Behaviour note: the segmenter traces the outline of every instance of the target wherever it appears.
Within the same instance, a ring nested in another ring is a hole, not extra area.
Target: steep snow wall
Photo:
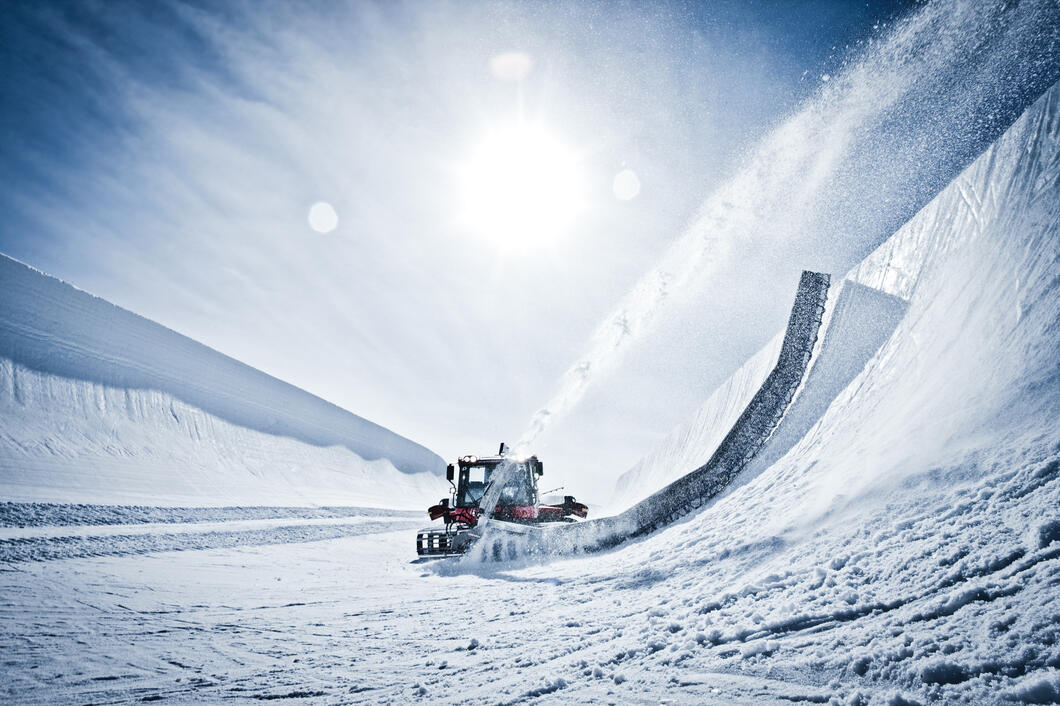
[[[843,385],[822,413],[808,377],[784,421],[816,422],[767,467],[681,521],[619,549],[515,571],[512,584],[547,590],[554,615],[542,614],[542,639],[520,647],[520,654],[546,655],[532,676],[558,680],[566,699],[591,698],[622,683],[632,696],[664,692],[677,703],[738,703],[957,704],[1056,703],[1060,698],[1060,311],[1060,86],[1054,86],[926,207],[848,274],[853,303],[864,302],[872,340],[848,361],[868,357],[853,376],[839,364],[819,381]],[[478,637],[489,646],[504,644],[510,625]],[[821,363],[840,314],[838,303],[821,341]],[[449,563],[438,572],[462,569]]]
[[[904,299],[844,279],[836,299],[835,306],[822,338],[812,366],[783,420],[763,448],[741,473],[746,477],[768,467],[794,446],[819,419],[843,390],[861,371],[893,333],[905,312],[907,303]]]
[[[805,434],[768,468],[695,514],[617,552],[550,568],[559,584],[582,577],[603,611],[616,594],[623,602],[611,615],[636,616],[572,659],[621,658],[621,673],[639,690],[663,666],[670,683],[688,684],[696,674],[736,674],[820,686],[841,703],[1055,703],[1060,693],[1060,393],[1060,90],[1055,85],[993,145],[907,224],[847,275],[849,280],[905,301],[896,326]],[[642,592],[645,607],[638,616],[633,593]],[[581,598],[573,592],[556,599],[572,604]]]
[[[844,388],[864,367],[894,330],[905,311],[906,302],[899,297],[845,279],[833,288],[837,290],[827,301],[821,327],[822,333],[811,356],[811,362],[791,404],[785,411],[783,419],[741,473],[743,479],[762,470],[782,456],[810,429]],[[658,487],[657,480],[672,482],[701,465],[714,454],[742,410],[731,407],[744,401],[731,390],[743,390],[750,384],[765,385],[767,375],[761,362],[776,356],[772,340],[709,397],[693,419],[678,428],[652,452],[619,478],[613,510],[622,510],[641,500]]]
[[[472,553],[472,560],[511,556],[522,552],[570,552],[605,548],[656,529],[699,507],[725,490],[744,467],[760,450],[780,423],[807,373],[825,314],[831,278],[826,274],[803,271],[795,300],[776,362],[706,462],[620,514],[565,526],[555,531],[531,532],[506,522],[491,530],[480,525],[476,530],[485,534]],[[483,503],[483,512],[488,515],[493,506]]]
[[[748,470],[804,474],[809,458],[817,468],[811,475],[821,488],[845,490],[886,477],[896,478],[923,468],[926,456],[953,454],[955,440],[1002,432],[1036,435],[1049,445],[1060,442],[1060,321],[1060,265],[1060,87],[1054,86],[994,144],[929,204],[846,276],[845,290],[875,301],[848,325],[836,322],[845,315],[838,305],[821,341],[824,349],[834,348],[839,364],[829,366],[830,354],[821,352],[782,425]],[[660,465],[674,461],[667,443],[649,461]],[[682,434],[707,436],[692,423]]]
[[[0,436],[0,484],[7,499],[109,502],[119,499],[149,503],[154,496],[180,498],[182,502],[265,502],[290,504],[294,498],[316,502],[362,501],[371,504],[394,498],[424,498],[445,464],[440,457],[412,441],[168,329],[0,255],[0,406],[4,421]]]

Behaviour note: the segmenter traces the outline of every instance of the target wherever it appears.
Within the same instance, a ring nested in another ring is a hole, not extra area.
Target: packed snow
[[[369,525],[367,533],[306,543],[240,545],[223,539],[198,551],[167,552],[141,546],[126,556],[26,556],[8,560],[3,573],[4,695],[24,702],[156,700],[300,700],[343,703],[468,702],[933,704],[1044,703],[1060,701],[1060,380],[1056,354],[1060,324],[1060,87],[1054,87],[936,199],[846,277],[851,298],[872,289],[877,321],[842,329],[839,296],[827,331],[848,330],[860,340],[834,343],[832,383],[802,387],[797,439],[785,439],[767,468],[749,468],[730,493],[665,529],[609,552],[517,565],[414,561],[412,531],[388,531],[379,517],[335,521],[335,527]],[[100,522],[85,536],[172,537],[176,530],[128,532]],[[27,521],[26,534],[3,540],[83,536]],[[287,527],[282,512],[265,527],[232,525],[233,534]],[[150,511],[128,511],[123,528],[154,519]],[[66,509],[44,511],[89,518],[110,512]],[[184,537],[209,538],[216,528],[203,526]],[[12,517],[36,515],[19,505],[6,510]],[[696,416],[707,424],[727,403]],[[737,379],[723,395],[741,395]]]
[[[420,445],[165,328],[0,255],[0,417],[0,485],[5,501],[191,505],[341,505],[418,508],[436,495],[443,459]]]
[[[605,552],[502,563],[415,560],[412,528],[427,523],[397,512],[348,507],[366,502],[329,502],[313,494],[356,467],[356,453],[226,417],[161,389],[73,375],[86,350],[71,347],[60,371],[9,354],[2,383],[4,500],[0,531],[0,695],[16,702],[233,701],[285,700],[330,703],[483,702],[674,703],[995,704],[1060,702],[1060,171],[1060,85],[1053,87],[935,199],[841,280],[810,368],[784,420],[729,492],[660,531]],[[702,463],[749,400],[779,355],[775,341],[750,361],[694,417],[624,479],[619,497],[627,502]],[[411,500],[410,489],[386,484],[412,477],[387,462],[371,478],[376,499],[393,507]],[[239,488],[273,497],[272,509],[245,507]],[[300,496],[288,492],[318,462],[323,469]],[[170,508],[130,499],[156,492]],[[212,498],[211,509],[171,501]],[[292,499],[320,498],[317,508],[301,509]],[[438,497],[445,483],[424,469]],[[150,461],[160,447],[167,461]]]

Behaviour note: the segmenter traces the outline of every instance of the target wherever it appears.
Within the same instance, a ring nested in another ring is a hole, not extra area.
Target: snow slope
[[[418,444],[161,326],[0,255],[0,447],[0,490],[5,500],[110,503],[223,504],[331,504],[419,506],[436,495],[442,459]]]
[[[931,203],[846,276],[850,312],[877,312],[866,319],[845,315],[838,296],[817,355],[832,366],[810,374],[788,412],[789,437],[774,434],[776,460],[684,520],[611,551],[525,566],[413,562],[413,534],[405,532],[245,549],[224,536],[208,551],[25,561],[0,574],[1,695],[27,703],[171,700],[179,703],[278,700],[318,703],[606,703],[911,705],[1060,703],[1060,263],[1060,86],[1054,86]]]
[[[840,284],[832,286],[825,302],[820,331],[794,398],[776,427],[762,444],[740,476],[745,479],[766,468],[782,456],[810,429],[840,392],[863,368],[894,330],[905,311],[906,302],[902,298],[844,279]],[[783,338],[783,331],[765,346],[710,396],[693,418],[677,429],[654,450],[619,478],[611,510],[621,511],[643,500],[662,485],[666,485],[707,463],[716,452],[758,390],[769,391],[771,366],[779,359],[775,343]]]
[[[653,693],[688,702],[816,700],[843,703],[1052,703],[1060,701],[1060,333],[1060,84],[1049,90],[992,146],[914,218],[848,274],[851,292],[877,291],[877,313],[846,346],[862,353],[835,357],[838,362],[868,358],[856,373],[843,365],[802,389],[801,438],[785,440],[777,459],[695,515],[617,551],[508,572],[483,569],[484,577],[500,573],[518,581],[551,581],[564,607],[552,613],[584,629],[547,653],[551,669],[527,670],[565,698],[597,693],[603,679],[612,693]],[[468,570],[469,563],[441,565],[442,575]],[[752,677],[742,690],[732,685],[733,675]],[[502,644],[503,627],[484,630]]]
[[[618,478],[614,496],[607,507],[610,512],[620,512],[693,469],[705,463],[727,434],[774,367],[778,359],[784,332],[779,332],[773,339],[715,390],[690,421],[678,427],[651,452]]]

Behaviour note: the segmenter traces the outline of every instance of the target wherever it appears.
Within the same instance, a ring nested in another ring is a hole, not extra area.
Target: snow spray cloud
[[[783,122],[745,156],[742,169],[705,201],[693,222],[595,330],[583,354],[563,375],[553,396],[535,415],[515,448],[525,451],[558,419],[571,412],[594,383],[615,369],[633,344],[645,337],[661,314],[678,299],[687,300],[705,286],[786,291],[777,284],[793,282],[802,268],[844,271],[909,218],[1005,129],[1032,101],[1060,77],[1060,6],[1048,0],[1018,3],[954,0],[929,4],[870,41],[833,76],[821,76],[822,88],[801,110]]]

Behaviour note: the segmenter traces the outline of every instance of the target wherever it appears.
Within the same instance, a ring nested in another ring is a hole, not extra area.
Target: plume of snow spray
[[[561,378],[551,399],[535,414],[515,448],[524,453],[559,418],[572,411],[594,383],[615,369],[631,346],[645,335],[671,300],[743,263],[765,261],[765,277],[819,263],[793,262],[828,247],[827,238],[860,237],[862,256],[927,200],[1057,78],[1059,63],[1060,6],[1047,0],[1019,3],[954,0],[929,4],[870,41],[859,57],[827,81],[811,101],[752,148],[740,171],[706,200],[695,220],[596,329],[583,353]]]

